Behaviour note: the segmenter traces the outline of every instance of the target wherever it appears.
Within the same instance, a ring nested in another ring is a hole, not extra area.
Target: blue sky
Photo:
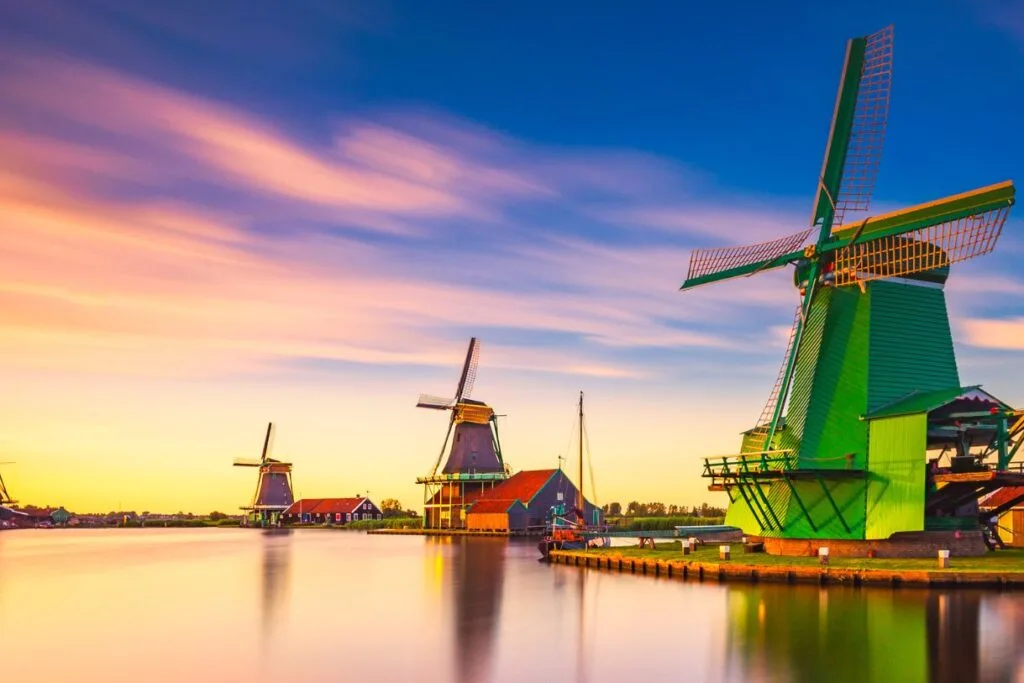
[[[703,496],[694,457],[734,450],[736,434],[755,419],[775,375],[795,299],[788,271],[679,294],[691,247],[757,241],[802,230],[809,217],[847,38],[895,24],[894,97],[874,208],[879,212],[1015,177],[1023,149],[1016,131],[1024,102],[1024,6],[1009,2],[799,3],[514,3],[382,3],[160,2],[42,0],[0,4],[0,204],[13,227],[0,244],[12,264],[2,289],[5,365],[23,393],[7,401],[14,427],[0,446],[29,453],[18,484],[41,493],[33,468],[86,466],[97,450],[127,479],[160,482],[160,460],[137,459],[122,422],[129,405],[151,400],[165,407],[133,417],[141,433],[190,420],[205,441],[178,436],[162,448],[206,453],[210,485],[195,506],[222,506],[247,486],[222,468],[223,452],[251,450],[266,420],[294,415],[298,425],[279,431],[278,446],[303,452],[312,478],[351,488],[353,479],[415,499],[411,480],[432,461],[437,417],[410,409],[418,390],[444,394],[471,334],[485,344],[477,393],[511,417],[503,435],[518,467],[552,465],[579,387],[592,394],[608,480],[624,482],[608,495],[698,502]],[[1024,332],[1023,281],[1016,266],[1024,247],[1019,216],[1009,222],[996,254],[958,268],[948,287],[963,378],[1018,403]],[[46,432],[53,422],[92,426],[100,435],[88,448]],[[408,414],[408,427],[381,442],[379,416]],[[371,443],[394,455],[394,467],[382,475],[364,455]],[[666,476],[643,477],[637,463]]]

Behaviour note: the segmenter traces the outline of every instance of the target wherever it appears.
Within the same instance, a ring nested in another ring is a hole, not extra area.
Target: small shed
[[[471,508],[467,518],[467,529],[482,531],[525,531],[528,523],[528,514],[527,507],[519,500],[494,499],[490,500],[477,500]]]
[[[983,516],[987,519],[993,516],[997,518],[998,532],[1003,542],[1012,547],[1024,547],[1024,487],[1002,487],[978,503]]]

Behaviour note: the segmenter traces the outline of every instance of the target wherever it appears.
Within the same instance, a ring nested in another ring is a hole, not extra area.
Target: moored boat
[[[579,458],[578,482],[574,509],[567,512],[565,504],[554,505],[549,511],[544,537],[537,545],[543,559],[548,559],[551,550],[576,550],[603,545],[607,540],[597,536],[603,528],[586,525],[583,470],[584,423],[583,418],[583,393],[581,390],[578,407],[579,437]]]

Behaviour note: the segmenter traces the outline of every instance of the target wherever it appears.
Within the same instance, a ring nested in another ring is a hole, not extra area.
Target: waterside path
[[[952,558],[948,569],[939,569],[937,559],[891,559],[835,558],[825,567],[816,558],[775,556],[762,553],[734,554],[728,560],[718,559],[718,547],[701,549],[683,556],[678,543],[658,544],[657,549],[617,548],[551,552],[550,561],[557,564],[686,580],[723,582],[727,581],[860,586],[1024,589],[1024,550],[1005,550],[980,557]]]

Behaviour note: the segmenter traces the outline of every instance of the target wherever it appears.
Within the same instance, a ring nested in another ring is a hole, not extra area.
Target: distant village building
[[[70,513],[62,507],[60,507],[50,513],[50,517],[53,523],[60,525],[66,525],[72,517]]]
[[[531,529],[542,530],[552,507],[563,504],[569,513],[576,504],[577,488],[561,469],[522,471],[477,497],[469,508],[466,518],[467,530],[521,532]],[[603,511],[585,499],[583,514],[588,525],[599,525],[603,523]]]
[[[286,523],[303,523],[345,525],[351,522],[366,520],[378,520],[383,519],[383,514],[379,507],[367,497],[345,498],[303,499],[295,502],[282,513],[282,521]]]
[[[4,505],[0,505],[0,528],[8,528],[13,527],[26,526],[31,523],[31,518],[24,512]]]

